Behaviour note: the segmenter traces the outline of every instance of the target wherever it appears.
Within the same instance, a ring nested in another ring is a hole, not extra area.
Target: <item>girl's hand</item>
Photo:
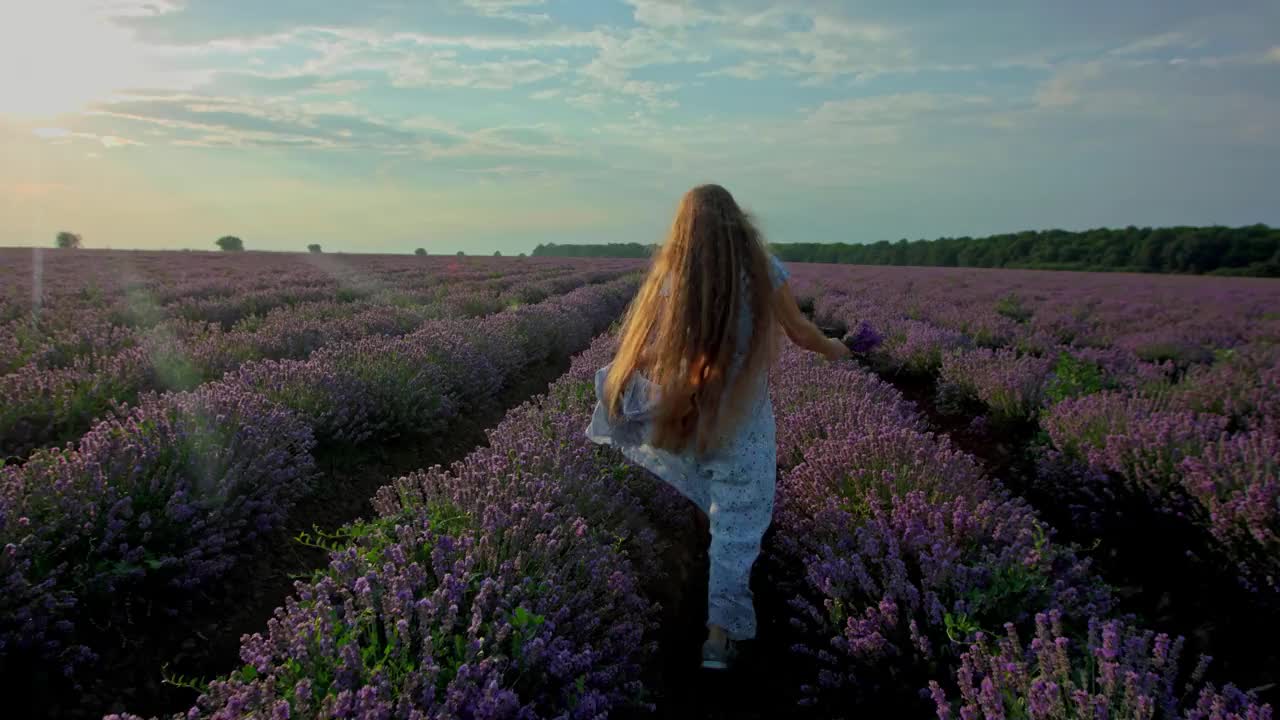
[[[851,357],[851,350],[845,345],[843,341],[837,338],[827,338],[827,347],[822,350],[822,354],[827,360],[834,361]]]

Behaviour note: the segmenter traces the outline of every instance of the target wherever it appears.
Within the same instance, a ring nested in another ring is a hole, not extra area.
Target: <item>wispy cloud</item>
[[[1077,104],[1081,98],[1081,85],[1091,79],[1101,75],[1104,67],[1101,62],[1094,61],[1083,63],[1068,65],[1056,70],[1053,75],[1036,90],[1034,97],[1037,106],[1044,108],[1060,108]]]
[[[537,25],[550,22],[550,16],[544,12],[533,12],[532,9],[545,7],[546,0],[463,0],[465,5],[483,16],[497,19],[514,21],[531,25]]]
[[[107,149],[134,146],[144,146],[144,142],[109,134],[100,134],[88,132],[71,131],[65,128],[53,127],[36,127],[32,132],[36,137],[55,143],[68,143],[78,140],[85,140],[94,142]]]
[[[1141,38],[1112,50],[1111,55],[1139,55],[1170,48],[1192,48],[1204,45],[1202,40],[1192,38],[1185,33],[1179,32],[1169,32],[1162,34]]]
[[[168,131],[175,143],[187,146],[222,147],[308,147],[316,149],[355,149],[402,151],[460,144],[465,139],[446,132],[428,133],[404,128],[378,118],[350,103],[287,104],[279,102],[249,102],[243,99],[185,94],[153,94],[128,96],[95,105],[88,117],[155,127]]]
[[[988,96],[916,92],[899,94],[871,96],[824,102],[808,116],[808,122],[815,125],[845,125],[890,124],[916,121],[926,116],[943,116],[948,119],[957,119],[966,113],[991,108],[992,99]]]
[[[102,17],[115,18],[138,17],[152,17],[181,11],[186,3],[177,0],[48,0],[52,3],[63,3],[75,6],[77,10]]]
[[[662,29],[685,28],[705,23],[721,21],[722,16],[698,7],[696,3],[685,0],[626,0],[633,10],[635,20],[641,24]]]
[[[506,90],[521,85],[537,83],[558,76],[568,71],[568,65],[564,60],[546,61],[534,58],[528,58],[464,63],[457,60],[454,54],[446,52],[425,54],[403,60],[391,72],[391,83],[397,87],[413,87],[444,86],[493,90]]]

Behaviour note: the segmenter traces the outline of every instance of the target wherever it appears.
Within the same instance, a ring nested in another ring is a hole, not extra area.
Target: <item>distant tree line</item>
[[[772,244],[771,249],[783,260],[795,262],[1068,270],[1235,275],[1280,277],[1280,230],[1259,224],[1234,228],[1220,226],[1192,227],[1097,229],[1080,232],[1058,230],[1028,231],[977,238],[963,237],[916,240],[883,241],[871,244],[823,243]],[[648,257],[654,247],[630,243],[599,245],[540,245],[533,251],[534,256],[588,257]]]
[[[533,257],[598,257],[621,258],[648,258],[657,246],[633,243],[589,244],[568,244],[564,245],[552,243],[538,245],[532,252]]]

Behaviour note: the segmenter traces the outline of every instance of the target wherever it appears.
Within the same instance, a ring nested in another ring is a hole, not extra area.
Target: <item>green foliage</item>
[[[397,542],[396,522],[407,518],[377,518],[372,520],[359,520],[332,531],[327,531],[315,526],[309,531],[303,531],[294,537],[294,541],[301,545],[333,553],[352,548],[359,548],[361,559],[373,566],[380,565],[387,549]],[[427,504],[426,513],[433,531],[441,535],[456,536],[474,529],[474,519],[446,501],[433,499]],[[405,498],[415,507],[421,504],[414,499]],[[405,509],[406,516],[411,512]]]
[[[167,662],[161,666],[161,683],[174,687],[187,689],[196,691],[198,693],[203,693],[207,691],[209,683],[207,680],[171,672]]]
[[[1050,403],[1056,403],[1068,398],[1083,396],[1099,392],[1107,387],[1105,376],[1100,367],[1093,363],[1081,360],[1064,351],[1060,353],[1045,387],[1045,394]]]
[[[61,249],[79,249],[82,245],[82,237],[78,234],[65,231],[57,232],[56,239],[56,246]]]
[[[418,248],[413,252],[417,256],[427,256],[427,251],[423,248]]]
[[[982,628],[968,615],[964,613],[954,613],[946,612],[944,616],[945,632],[950,641],[960,643],[969,642]]]
[[[307,246],[308,252],[314,254],[318,254],[322,253],[322,249],[321,245],[312,243]]]
[[[1205,274],[1280,277],[1280,230],[1258,224],[1240,227],[1191,227],[1098,229],[1076,232],[1060,230],[1028,231],[982,237],[945,237],[932,240],[884,240],[874,243],[815,243],[771,244],[771,249],[785,261],[853,264],[1040,269],[1051,270]],[[586,245],[539,245],[532,254],[562,257],[648,257],[655,246],[620,244]]]
[[[995,309],[998,314],[1019,323],[1025,323],[1030,320],[1033,314],[1032,310],[1024,305],[1021,297],[1014,293],[1010,293],[1002,298],[996,303]]]
[[[216,245],[222,250],[228,252],[239,252],[244,250],[244,243],[239,237],[227,235],[220,238],[216,241]]]
[[[505,619],[514,630],[506,641],[476,650],[470,646],[467,629],[420,625],[411,617],[407,628],[388,622],[375,603],[353,615],[339,607],[331,608],[328,621],[317,622],[312,637],[300,638],[307,646],[335,648],[339,651],[309,652],[287,661],[271,679],[277,691],[294,708],[300,706],[294,692],[300,679],[310,681],[311,707],[318,699],[332,696],[339,675],[354,672],[363,679],[378,675],[389,679],[392,686],[403,686],[405,678],[418,671],[424,649],[428,647],[433,663],[440,669],[434,678],[436,691],[443,691],[464,665],[492,655],[504,655],[512,661],[513,683],[536,682],[536,678],[524,676],[525,662],[523,651],[528,643],[544,632],[546,618],[517,605]],[[396,525],[400,518],[381,518],[352,524],[333,532],[302,533],[297,539],[304,544],[330,551],[358,549],[358,567],[379,567],[390,548],[398,542]],[[427,511],[434,532],[452,535],[474,531],[472,519],[446,503],[433,501]],[[459,612],[469,615],[485,571],[478,568],[465,590]],[[253,665],[246,665],[231,674],[231,679],[246,683],[264,679]],[[430,569],[432,545],[417,547],[411,560]],[[495,617],[481,624],[479,637],[494,637],[502,618]],[[339,665],[339,658],[347,657],[342,648],[354,648],[355,666]],[[317,578],[338,572],[332,567],[317,572]],[[314,607],[315,599],[299,601],[305,607]],[[426,591],[439,580],[430,578]]]
[[[368,296],[368,293],[361,288],[349,287],[339,287],[335,293],[335,301],[341,303],[351,303],[362,299]],[[396,304],[391,301],[386,304]]]
[[[981,631],[989,633],[1021,608],[1026,608],[1031,597],[1031,604],[1047,600],[1051,586],[1050,579],[1039,565],[1017,562],[1006,564],[997,564],[990,568],[989,582],[970,590],[963,595],[968,613],[947,614],[944,618],[948,639],[959,642],[971,642],[975,633]],[[1037,521],[1032,527],[1036,556],[1042,555],[1047,549],[1048,536],[1044,527]]]
[[[531,613],[522,607],[517,607],[512,614],[511,621],[514,631],[512,638],[512,658],[521,659],[524,644],[535,637],[539,628],[545,623],[545,617]]]

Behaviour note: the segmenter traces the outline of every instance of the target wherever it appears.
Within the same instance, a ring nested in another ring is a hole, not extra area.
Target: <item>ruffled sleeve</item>
[[[634,373],[623,394],[621,412],[618,418],[611,418],[608,409],[603,402],[605,382],[611,367],[611,363],[598,370],[595,376],[595,389],[597,400],[587,432],[588,439],[598,444],[626,446],[636,446],[646,443],[650,436],[658,401],[658,387],[638,372]]]
[[[790,273],[778,258],[773,255],[769,255],[769,272],[772,285],[775,290],[788,280]]]

